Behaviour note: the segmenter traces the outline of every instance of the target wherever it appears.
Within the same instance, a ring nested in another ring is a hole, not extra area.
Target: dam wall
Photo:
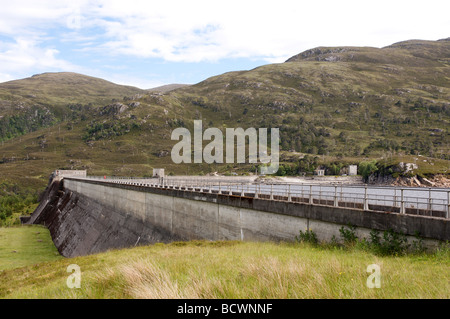
[[[424,239],[425,247],[435,247],[439,241],[450,240],[449,220],[439,218],[370,211],[340,207],[334,207],[295,202],[280,201],[244,196],[177,189],[118,184],[113,182],[66,177],[61,182],[55,181],[48,188],[48,195],[31,217],[30,223],[41,223],[49,227],[54,243],[62,255],[69,257],[89,254],[116,248],[131,247],[136,245],[196,239],[217,240],[276,241],[293,241],[300,231],[312,230],[320,241],[329,241],[341,238],[339,229],[350,224],[356,226],[356,233],[359,238],[368,237],[372,229],[380,231],[391,229],[406,234],[412,239],[416,232]]]

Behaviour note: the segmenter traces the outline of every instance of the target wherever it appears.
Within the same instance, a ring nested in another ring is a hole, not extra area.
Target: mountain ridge
[[[435,60],[438,56],[449,63],[450,55],[450,45],[442,45],[442,43],[450,41],[449,38],[434,41],[420,40],[413,40],[401,41],[381,48],[371,47],[356,47],[352,46],[334,47],[330,47],[322,46],[307,50],[300,53],[289,58],[284,62],[316,61],[339,62],[359,62],[382,63],[389,63],[393,64],[415,66],[420,65],[424,66],[429,65],[430,61],[419,61],[418,58],[426,60]],[[419,47],[420,53],[416,52]],[[403,50],[400,53],[399,49]],[[384,57],[379,55],[385,55]]]

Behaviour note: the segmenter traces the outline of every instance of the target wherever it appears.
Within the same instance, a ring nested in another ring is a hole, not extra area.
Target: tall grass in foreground
[[[90,256],[66,259],[0,273],[0,297],[5,298],[194,298],[418,298],[450,298],[450,256],[448,251],[429,255],[425,254],[401,256],[378,256],[366,251],[355,249],[317,247],[306,243],[287,244],[244,242],[215,242],[194,241],[185,243],[160,244],[108,252]],[[66,285],[67,274],[66,269],[69,264],[77,264],[81,267],[82,279],[80,289],[69,289]],[[369,289],[366,284],[368,276],[367,265],[378,264],[381,270],[381,288]]]

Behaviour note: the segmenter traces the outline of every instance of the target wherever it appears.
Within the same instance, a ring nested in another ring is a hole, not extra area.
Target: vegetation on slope
[[[40,74],[24,79],[0,83],[0,140],[5,140],[31,132],[43,127],[51,126],[68,120],[72,115],[71,105],[80,103],[91,106],[104,105],[113,99],[125,96],[138,96],[146,91],[132,87],[119,85],[100,79],[70,72],[63,72],[59,73],[48,73]]]
[[[450,41],[421,41],[401,43],[381,49],[371,48],[318,48],[306,51],[282,64],[265,65],[249,71],[231,72],[208,79],[196,85],[173,92],[184,104],[195,105],[215,112],[227,114],[234,122],[256,127],[279,127],[281,131],[281,145],[282,149],[320,155],[365,156],[401,153],[426,155],[447,159],[450,153],[448,138],[450,83],[448,57],[450,53]],[[418,53],[423,47],[423,55]]]
[[[448,60],[450,45],[449,39],[440,41],[407,41],[384,48],[319,48],[306,51],[284,63],[267,65],[247,71],[232,72],[213,77],[195,85],[178,88],[167,93],[144,91],[134,88],[120,86],[102,80],[71,73],[43,74],[27,79],[0,84],[0,164],[1,178],[18,184],[42,189],[46,185],[48,176],[54,169],[89,169],[89,174],[150,176],[153,167],[164,167],[169,174],[204,174],[217,171],[224,173],[244,173],[255,172],[256,167],[252,165],[207,165],[203,164],[175,165],[170,158],[170,152],[175,142],[170,139],[173,128],[183,126],[193,131],[193,119],[203,119],[203,128],[216,127],[224,131],[228,127],[279,127],[281,132],[281,176],[312,172],[319,165],[325,166],[328,174],[338,174],[340,166],[378,159],[380,169],[385,162],[397,161],[418,162],[420,174],[448,174],[450,149],[449,142],[450,89]],[[425,163],[419,155],[427,156],[429,160]]]
[[[20,216],[23,215],[31,214],[37,206],[38,200],[38,191],[30,187],[22,187],[17,184],[8,183],[7,181],[0,181],[0,226],[8,226],[20,224]]]

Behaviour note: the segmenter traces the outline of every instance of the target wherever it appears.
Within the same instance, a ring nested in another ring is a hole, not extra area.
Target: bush
[[[316,235],[312,230],[308,229],[305,232],[301,231],[299,232],[299,236],[296,236],[295,238],[297,242],[306,242],[311,244],[316,245],[318,244],[318,240]]]
[[[358,237],[357,237],[355,232],[356,226],[348,224],[348,229],[347,229],[342,226],[339,231],[343,240],[345,245],[354,245],[357,241]]]
[[[420,236],[419,232],[416,232],[415,236],[416,240],[412,242],[412,248],[413,252],[418,253],[422,253],[426,251],[426,250],[423,244],[423,240]]]
[[[439,246],[436,251],[436,255],[443,258],[447,259],[450,258],[450,241],[440,242]]]
[[[393,232],[392,228],[383,232],[383,236],[381,238],[379,232],[374,230],[370,234],[369,248],[375,253],[382,255],[402,255],[407,252],[409,247],[406,236],[402,233]],[[416,245],[420,245],[420,248],[423,252],[423,246],[420,241],[416,241]]]
[[[349,224],[348,228],[341,227],[340,232],[345,246],[353,246],[357,245],[357,247],[381,255],[405,255],[410,249],[414,253],[423,253],[425,249],[423,244],[423,240],[417,232],[415,236],[416,240],[412,242],[412,247],[408,243],[407,238],[405,234],[396,232],[391,229],[384,231],[381,237],[380,231],[372,230],[368,239],[363,238],[362,240],[358,240],[355,231],[356,227]]]
[[[384,256],[388,255],[392,255],[396,256],[401,255],[406,255],[407,253],[420,254],[427,252],[423,242],[423,240],[418,232],[415,233],[415,239],[410,245],[408,242],[407,236],[403,233],[396,232],[391,229],[385,230],[381,235],[379,231],[375,230],[371,230],[369,238],[358,239],[356,232],[356,226],[350,224],[347,226],[342,226],[339,230],[343,243],[343,245],[338,242],[337,238],[333,235],[330,243],[322,243],[322,246],[332,248],[341,247],[361,249],[375,254]],[[300,231],[299,235],[295,237],[296,242],[306,242],[316,245],[320,243],[315,233],[308,228],[305,232]],[[450,253],[450,242],[447,241],[440,246],[436,253],[447,257]]]
[[[365,161],[360,163],[358,169],[359,173],[364,179],[366,181],[368,180],[369,176],[378,170],[378,168],[375,160],[371,161]]]

